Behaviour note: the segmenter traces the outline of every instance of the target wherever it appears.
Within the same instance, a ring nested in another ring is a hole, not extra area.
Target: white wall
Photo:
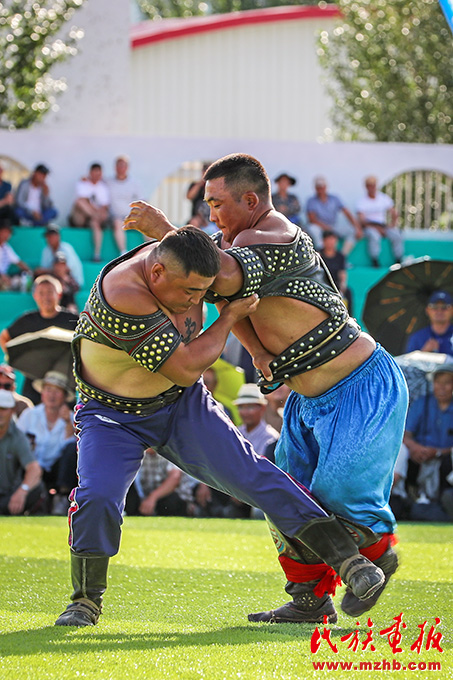
[[[34,126],[34,130],[46,132],[66,132],[82,134],[125,134],[129,133],[130,91],[130,11],[129,0],[86,0],[81,9],[77,10],[65,27],[76,26],[83,29],[85,34],[83,38],[78,44],[79,54],[55,66],[51,74],[55,78],[65,77],[69,88],[56,99],[60,111],[50,113],[39,123]],[[67,157],[67,162],[71,164],[71,157]]]
[[[453,162],[453,146],[441,145],[339,143],[322,144],[298,142],[212,138],[168,138],[129,136],[98,136],[40,133],[30,131],[0,132],[0,154],[15,158],[30,169],[39,162],[45,162],[51,169],[49,180],[52,194],[60,213],[60,222],[64,224],[72,202],[75,182],[84,174],[92,161],[99,161],[104,164],[105,176],[112,175],[114,157],[120,153],[129,154],[131,161],[131,172],[140,182],[144,190],[144,198],[148,200],[163,179],[177,170],[183,162],[210,159],[214,160],[228,153],[243,152],[256,156],[264,165],[273,179],[280,171],[287,171],[299,180],[294,189],[304,203],[313,192],[312,181],[315,175],[326,175],[331,191],[340,195],[348,207],[353,208],[363,191],[363,177],[368,174],[376,174],[381,185],[404,171],[425,168],[452,174]]]

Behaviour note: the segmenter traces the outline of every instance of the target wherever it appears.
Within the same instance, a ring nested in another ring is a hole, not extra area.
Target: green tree
[[[84,0],[11,0],[0,4],[0,127],[12,129],[17,128],[27,128],[42,117],[54,103],[55,96],[66,89],[64,80],[54,80],[48,72],[54,64],[77,53],[76,44],[84,33],[75,27],[70,28],[66,35],[62,35],[62,27],[72,16],[75,10],[83,4]]]
[[[319,57],[327,75],[327,88],[334,101],[332,116],[335,137],[342,140],[366,140],[429,143],[453,143],[453,37],[437,0],[420,0],[416,2],[405,0],[361,0],[338,0],[342,16],[332,31],[322,31],[319,42]]]
[[[286,5],[317,5],[319,0],[137,0],[139,6],[144,15],[152,19],[175,17],[187,17],[231,12],[236,11]]]

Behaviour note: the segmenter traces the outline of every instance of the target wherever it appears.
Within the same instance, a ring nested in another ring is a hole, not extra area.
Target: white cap
[[[0,408],[14,408],[15,406],[15,400],[12,392],[7,390],[0,390]]]

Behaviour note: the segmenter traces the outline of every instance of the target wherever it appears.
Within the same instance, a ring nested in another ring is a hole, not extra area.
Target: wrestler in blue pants
[[[111,556],[118,553],[125,496],[138,471],[146,448],[153,447],[163,456],[197,479],[262,510],[285,535],[293,536],[310,520],[329,516],[307,491],[265,458],[257,455],[249,443],[217,405],[201,381],[185,390],[177,401],[146,417],[114,410],[93,399],[77,408],[76,423],[79,430],[78,461],[79,487],[72,493],[73,503],[70,512],[70,544],[75,553]]]

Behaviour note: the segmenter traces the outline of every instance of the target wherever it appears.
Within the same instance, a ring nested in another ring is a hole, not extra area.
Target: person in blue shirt
[[[406,347],[406,352],[408,353],[416,350],[420,350],[428,352],[443,353],[453,357],[453,298],[447,291],[437,290],[430,297],[425,311],[430,323],[429,325],[415,332],[409,336]]]
[[[411,520],[438,521],[453,521],[453,485],[452,462],[453,440],[453,363],[446,363],[438,366],[432,373],[433,385],[433,392],[418,399],[411,404],[408,412],[403,442],[407,450],[408,462],[407,479],[409,484],[415,481],[419,502],[413,503],[410,516]]]

